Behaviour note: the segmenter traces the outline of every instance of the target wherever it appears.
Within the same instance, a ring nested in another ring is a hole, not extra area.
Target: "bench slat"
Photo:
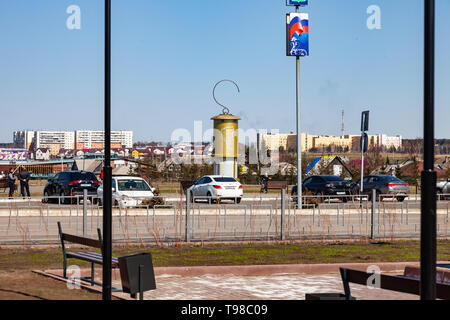
[[[287,181],[283,181],[269,180],[267,183],[267,189],[286,189],[288,185]]]
[[[90,252],[67,252],[67,257],[79,259],[99,264],[103,264],[103,258],[101,254]],[[118,258],[112,257],[112,262],[113,266],[119,265],[118,264]]]
[[[66,241],[79,244],[101,249],[101,242],[98,240],[91,239],[63,233],[61,236],[62,236],[63,241]]]

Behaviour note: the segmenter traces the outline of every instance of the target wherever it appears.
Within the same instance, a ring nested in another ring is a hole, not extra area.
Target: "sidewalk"
[[[220,267],[189,267],[155,268],[157,289],[144,294],[145,300],[304,300],[307,293],[343,293],[342,283],[338,270],[340,266],[354,269],[365,270],[372,265],[377,265],[385,274],[402,274],[405,266],[418,266],[414,263],[374,263],[372,264],[336,264],[302,265],[248,266]],[[418,300],[419,296],[378,289],[374,289],[363,286],[351,284],[352,295],[359,300]],[[35,271],[37,273],[63,281],[62,270],[49,270],[44,272]],[[120,274],[117,269],[113,273],[113,287],[121,289]],[[118,292],[113,292],[114,297],[129,300],[130,295]],[[101,293],[101,287],[85,283],[85,288],[96,291]],[[97,268],[96,276],[98,282],[101,278],[101,268]],[[90,269],[82,270],[82,276],[90,275]]]

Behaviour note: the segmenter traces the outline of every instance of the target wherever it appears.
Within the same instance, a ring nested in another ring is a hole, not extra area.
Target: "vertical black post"
[[[104,146],[105,152],[103,191],[103,234],[104,238],[103,243],[103,288],[102,292],[103,300],[111,300],[112,286],[112,214],[112,179],[111,156],[111,145],[110,141],[111,127],[111,44],[111,0],[105,0],[105,120],[105,142]]]
[[[280,238],[281,241],[284,241],[285,239],[285,199],[285,190],[283,187],[281,190],[281,219],[280,224],[281,228],[280,233],[281,233]]]
[[[144,300],[143,287],[144,289],[144,265],[139,265],[139,300]]]
[[[435,53],[435,0],[425,0],[425,17],[424,84],[424,168],[422,172],[421,182],[422,186],[421,191],[421,275],[420,294],[422,300],[436,300],[436,186],[436,173],[434,169],[434,82],[435,75],[434,73]]]

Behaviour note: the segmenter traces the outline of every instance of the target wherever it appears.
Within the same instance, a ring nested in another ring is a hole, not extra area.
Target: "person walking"
[[[7,177],[9,188],[9,199],[12,199],[15,191],[16,186],[15,184],[16,178],[15,171],[17,171],[12,169],[14,168],[10,168]]]
[[[29,199],[30,198],[30,194],[29,185],[30,175],[26,168],[22,166],[19,173],[18,177],[20,182],[20,188],[22,197],[25,199],[25,190]]]

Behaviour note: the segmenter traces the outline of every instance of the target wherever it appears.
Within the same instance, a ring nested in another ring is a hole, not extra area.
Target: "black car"
[[[332,175],[319,175],[306,178],[303,182],[302,187],[302,193],[304,194],[308,192],[313,195],[343,196],[342,199],[343,202],[347,202],[348,198],[344,196],[351,195],[351,189],[350,184],[340,177]],[[291,191],[291,195],[294,201],[296,201],[297,195],[297,186],[294,186]]]
[[[76,198],[72,198],[66,199],[68,197],[82,196],[86,188],[91,199],[97,196],[97,190],[100,185],[100,182],[97,178],[94,173],[87,171],[65,171],[57,174],[53,177],[49,179],[44,189],[44,197],[43,201],[47,203],[52,201],[57,202],[59,197],[62,204],[71,203],[76,202]]]

